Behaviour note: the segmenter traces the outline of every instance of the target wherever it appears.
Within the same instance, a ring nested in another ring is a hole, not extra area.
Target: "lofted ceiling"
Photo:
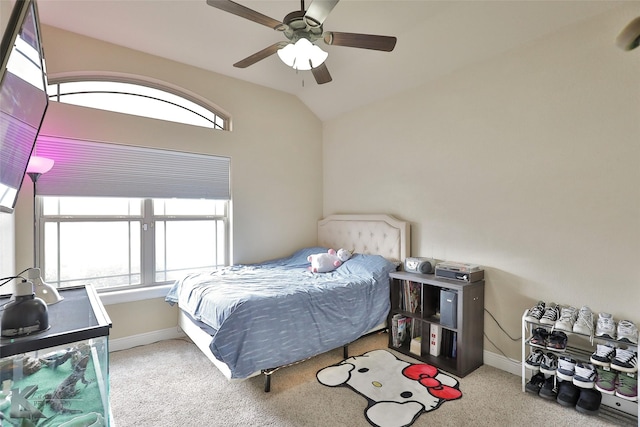
[[[285,40],[282,34],[262,25],[211,7],[203,0],[38,0],[40,21],[48,25],[191,65],[295,95],[323,121],[353,109],[398,93],[450,73],[457,69],[519,47],[564,27],[605,12],[624,3],[612,1],[552,1],[542,0],[520,1],[424,1],[340,0],[324,23],[324,30],[397,36],[398,42],[391,53],[327,45],[319,40],[318,45],[329,54],[326,64],[333,78],[332,82],[318,86],[310,71],[296,71],[284,65],[275,54],[245,69],[232,67],[234,63],[276,42]],[[301,9],[299,0],[273,0],[253,1],[235,0],[241,4],[280,21],[290,12]]]

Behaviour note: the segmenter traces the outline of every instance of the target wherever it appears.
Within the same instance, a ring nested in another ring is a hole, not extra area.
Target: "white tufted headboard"
[[[409,223],[389,215],[377,214],[351,214],[347,215],[331,215],[318,222],[318,244],[326,247],[335,249],[344,248],[357,253],[381,255],[394,262],[402,262],[410,253],[410,238]]]

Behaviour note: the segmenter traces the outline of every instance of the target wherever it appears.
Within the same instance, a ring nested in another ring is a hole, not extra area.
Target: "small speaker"
[[[457,328],[457,292],[450,290],[442,289],[440,292],[440,324],[445,327],[453,328]]]
[[[430,258],[414,257],[409,257],[405,259],[404,266],[405,271],[414,273],[427,274],[433,274],[435,268],[436,262],[435,260]]]

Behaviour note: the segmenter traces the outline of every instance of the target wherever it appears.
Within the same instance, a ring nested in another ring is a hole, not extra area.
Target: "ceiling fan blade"
[[[305,18],[310,18],[311,20],[321,26],[325,20],[338,2],[340,0],[314,0],[310,5],[305,14]]]
[[[219,9],[252,21],[264,25],[273,29],[283,26],[282,22],[269,17],[242,5],[241,5],[230,0],[207,0],[207,4],[217,9]]]
[[[372,35],[352,33],[336,32],[324,32],[324,40],[326,44],[340,46],[377,50],[389,52],[393,50],[398,38],[390,36]]]
[[[245,68],[256,63],[261,60],[267,58],[275,53],[281,48],[288,44],[287,42],[278,42],[238,62],[232,65],[237,68]]]
[[[319,84],[324,84],[332,81],[332,78],[325,64],[326,63],[324,63],[319,66],[311,70],[314,77],[318,85]]]

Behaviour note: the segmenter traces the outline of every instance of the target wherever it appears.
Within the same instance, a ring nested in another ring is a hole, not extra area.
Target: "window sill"
[[[144,300],[158,298],[164,298],[172,286],[172,284],[127,290],[97,292],[104,306],[108,305],[139,301]]]

